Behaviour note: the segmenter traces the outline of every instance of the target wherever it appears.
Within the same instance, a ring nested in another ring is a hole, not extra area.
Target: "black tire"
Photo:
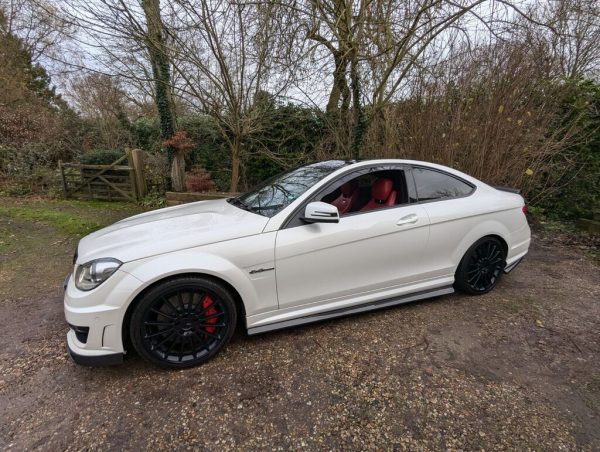
[[[180,369],[196,366],[209,360],[223,348],[231,338],[235,330],[237,314],[234,299],[227,289],[217,282],[207,278],[197,277],[184,277],[169,280],[153,288],[145,294],[135,307],[130,320],[129,330],[132,343],[135,349],[144,360],[163,368]]]
[[[463,292],[473,295],[479,295],[484,294],[490,291],[495,287],[502,275],[506,264],[505,260],[506,256],[505,250],[503,244],[497,239],[493,237],[484,237],[472,245],[467,251],[463,257],[457,269],[455,276],[455,288]]]

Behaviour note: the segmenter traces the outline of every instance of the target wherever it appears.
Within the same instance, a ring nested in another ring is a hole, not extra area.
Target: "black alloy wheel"
[[[132,342],[137,352],[145,359],[156,365],[167,368],[183,368],[192,367],[202,363],[213,357],[230,339],[233,334],[236,323],[236,314],[235,303],[230,293],[218,283],[209,279],[184,277],[168,281],[152,289],[143,297],[135,308],[131,318],[130,331]]]
[[[488,292],[494,288],[501,276],[506,265],[504,248],[501,242],[497,239],[493,237],[484,237],[475,243],[467,252],[461,261],[455,276],[455,285],[457,289],[470,294],[483,294]]]

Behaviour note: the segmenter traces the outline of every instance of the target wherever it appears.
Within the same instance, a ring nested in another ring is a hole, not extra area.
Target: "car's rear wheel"
[[[493,237],[484,237],[471,246],[465,254],[458,267],[455,277],[455,286],[457,289],[467,293],[477,295],[486,293],[492,290],[498,282],[502,274],[505,264],[506,253],[502,244],[499,240]]]
[[[198,365],[212,358],[230,339],[236,326],[236,312],[234,299],[224,287],[210,279],[198,277],[184,277],[167,281],[153,288],[142,297],[132,313],[129,330],[133,346],[140,355],[149,362],[165,368],[186,368]]]

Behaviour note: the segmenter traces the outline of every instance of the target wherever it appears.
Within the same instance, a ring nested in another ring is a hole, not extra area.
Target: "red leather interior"
[[[356,199],[359,193],[357,181],[353,180],[346,183],[342,185],[340,189],[341,193],[338,198],[331,202],[332,205],[336,206],[338,210],[340,215],[349,212]]]
[[[393,206],[396,202],[397,192],[393,188],[393,180],[382,178],[376,180],[373,184],[371,188],[372,195],[371,200],[360,210],[363,211],[377,209],[377,208]]]

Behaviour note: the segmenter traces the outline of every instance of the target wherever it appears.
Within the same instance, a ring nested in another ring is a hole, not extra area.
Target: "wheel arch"
[[[494,238],[498,240],[501,244],[503,248],[505,254],[505,258],[508,254],[508,244],[505,239],[501,236],[497,234],[491,234],[481,237],[482,238]]]
[[[502,246],[505,253],[505,259],[508,253],[508,244],[505,239],[501,236],[497,234],[487,234],[480,237],[473,241],[467,246],[463,252],[461,257],[456,266],[455,271],[455,275],[458,270],[464,258],[473,245],[483,239],[488,238],[493,238],[498,240]]]
[[[125,350],[131,349],[131,342],[129,334],[129,326],[132,314],[135,308],[144,295],[156,287],[168,281],[188,277],[194,277],[208,279],[221,285],[228,290],[234,299],[236,308],[238,315],[238,324],[236,328],[241,327],[246,328],[245,320],[246,318],[246,309],[242,298],[238,290],[230,283],[224,279],[211,274],[200,272],[183,272],[172,274],[156,280],[144,288],[132,299],[127,308],[124,315],[121,330],[123,345]]]
[[[473,245],[479,241],[485,238],[493,238],[498,240],[502,246],[505,254],[505,259],[508,254],[509,246],[507,241],[501,234],[495,233],[486,233],[472,237],[467,241],[463,242],[460,248],[460,253],[455,261],[456,262],[454,270],[455,275],[466,254]]]

